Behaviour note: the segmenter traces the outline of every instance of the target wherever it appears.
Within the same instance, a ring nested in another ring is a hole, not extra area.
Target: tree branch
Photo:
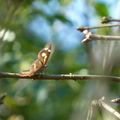
[[[98,26],[89,27],[85,27],[81,26],[76,28],[78,30],[82,32],[85,30],[96,29],[104,28],[109,27],[115,27],[120,26],[120,23],[116,24],[110,24]]]
[[[105,98],[103,96],[102,99],[97,100],[93,100],[91,103],[91,106],[89,112],[88,110],[87,120],[91,120],[91,119],[93,115],[93,110],[94,106],[98,105],[101,106],[114,115],[118,118],[120,119],[120,113],[119,113],[109,105],[105,102],[104,101]]]
[[[103,75],[75,75],[70,73],[70,74],[55,75],[39,75],[28,77],[30,76],[22,77],[17,73],[12,73],[0,72],[0,78],[24,78],[28,79],[41,80],[101,80],[106,81],[104,80],[109,81],[111,81],[120,82],[120,77],[109,76]]]
[[[120,36],[112,36],[100,35],[94,34],[91,32],[87,30],[84,30],[83,32],[86,36],[85,35],[85,39],[82,40],[83,44],[85,42],[90,42],[94,40],[120,40]]]
[[[119,113],[109,105],[103,101],[105,99],[103,99],[99,100],[100,103],[99,104],[101,105],[108,111],[114,115],[118,118],[120,119],[120,113]]]

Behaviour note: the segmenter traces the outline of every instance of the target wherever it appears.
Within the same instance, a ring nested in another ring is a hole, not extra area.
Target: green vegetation
[[[101,42],[101,41],[89,43],[80,43],[84,36],[75,29],[79,26],[83,26],[94,25],[99,24],[100,19],[99,18],[105,15],[110,16],[109,8],[108,4],[99,2],[84,2],[84,8],[85,9],[81,10],[81,4],[80,8],[76,1],[70,0],[57,0],[59,1],[51,0],[1,0],[0,3],[0,71],[7,72],[19,73],[21,71],[29,69],[30,65],[37,57],[39,51],[44,48],[45,44],[52,43],[54,47],[54,51],[48,63],[47,62],[48,67],[46,73],[49,74],[70,74],[68,73],[85,75],[88,74],[106,74],[119,76],[119,56],[117,55],[119,52],[119,42],[115,42],[113,46],[114,49],[111,48],[112,42]],[[17,79],[5,78],[0,80],[0,94],[7,92],[7,96],[5,99],[5,104],[0,106],[0,115],[2,120],[81,120],[86,119],[88,109],[92,100],[102,98],[100,97],[105,96],[107,100],[119,96],[119,84],[114,82],[104,83],[100,81],[90,81],[56,80],[49,80],[47,81],[41,80]],[[102,30],[96,30],[95,32],[102,34],[113,34],[112,29],[106,29]],[[97,120],[101,120],[103,115],[99,113],[98,114]],[[112,49],[113,53],[110,53],[111,49]],[[110,57],[108,54],[112,54]]]

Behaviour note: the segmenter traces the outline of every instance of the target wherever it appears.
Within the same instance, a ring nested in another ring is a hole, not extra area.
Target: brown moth
[[[44,49],[41,50],[38,54],[38,59],[33,62],[30,68],[30,70],[21,72],[19,75],[23,77],[28,76],[33,76],[43,72],[47,66],[46,65],[47,62],[50,56],[51,52],[51,44],[47,44],[49,45],[46,45]]]

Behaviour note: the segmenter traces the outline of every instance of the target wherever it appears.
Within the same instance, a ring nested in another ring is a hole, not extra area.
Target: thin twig
[[[120,82],[120,77],[111,76],[101,75],[78,75],[70,74],[56,75],[39,75],[28,77],[29,76],[22,77],[18,74],[16,73],[12,73],[0,72],[0,78],[24,78],[28,79],[41,80],[101,80],[106,81],[104,80],[109,81],[111,81]]]
[[[96,29],[109,27],[115,27],[120,26],[120,23],[116,24],[110,24],[98,26],[89,27],[85,27],[81,26],[76,28],[78,30],[82,32],[85,30]]]
[[[85,42],[90,42],[94,40],[120,40],[120,36],[112,36],[100,35],[94,34],[91,32],[87,30],[84,30],[83,32],[86,36],[85,35],[85,39],[82,40],[83,44]]]
[[[120,22],[120,19],[116,19],[109,17],[103,17],[101,22],[102,24],[110,22],[114,22],[112,21],[116,22]]]

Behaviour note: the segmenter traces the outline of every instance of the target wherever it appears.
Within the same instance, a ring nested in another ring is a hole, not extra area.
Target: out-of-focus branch
[[[94,34],[91,32],[87,30],[84,30],[83,32],[86,36],[85,35],[85,39],[82,40],[83,44],[85,42],[90,42],[94,40],[120,40],[120,36],[112,36],[100,35]]]
[[[93,116],[93,107],[97,105],[101,106],[111,113],[112,114],[116,116],[116,117],[120,119],[120,113],[119,113],[109,105],[105,102],[104,101],[105,98],[103,96],[102,99],[97,100],[93,100],[91,103],[91,107],[89,111],[88,110],[87,120],[91,119],[90,120],[91,120],[92,116]]]
[[[4,103],[4,101],[3,101],[7,94],[8,93],[4,93],[0,95],[0,105]]]
[[[109,17],[103,17],[101,22],[102,24],[110,22],[120,22],[120,19],[116,19]]]
[[[102,28],[115,27],[120,26],[120,23],[116,24],[110,24],[98,26],[89,27],[85,27],[81,26],[76,28],[77,30],[83,32],[85,30],[98,29]]]
[[[119,113],[114,109],[102,100],[104,100],[105,99],[101,99],[100,101],[99,99],[99,105],[103,106],[105,109],[114,115],[118,118],[120,119],[120,113]]]
[[[99,80],[106,81],[104,80],[109,81],[111,81],[120,82],[120,77],[109,76],[103,75],[75,75],[70,73],[70,74],[55,75],[39,75],[28,77],[27,76],[23,77],[22,77],[18,74],[14,73],[10,73],[0,72],[0,78],[24,78],[28,79],[41,80],[76,80],[74,81],[79,80]]]
[[[117,99],[112,99],[111,102],[115,103],[119,103],[120,105],[120,98],[115,98]]]

